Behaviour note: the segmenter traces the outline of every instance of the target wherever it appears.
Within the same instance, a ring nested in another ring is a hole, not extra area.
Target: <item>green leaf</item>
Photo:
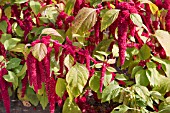
[[[4,14],[5,12],[5,17],[6,15],[9,20],[11,17],[11,7],[9,5],[6,9],[5,7]]]
[[[131,13],[133,14],[130,14],[130,18],[134,24],[138,26],[138,27],[142,27],[143,24],[142,19],[140,15],[135,13]]]
[[[29,4],[31,8],[35,15],[38,15],[39,11],[40,13],[41,4],[37,1],[30,1]]]
[[[47,53],[47,48],[45,44],[43,43],[38,43],[32,47],[32,53],[35,58],[39,61],[42,61],[46,55]]]
[[[116,72],[118,71],[114,68],[110,66],[109,65],[106,69],[108,70],[106,71],[112,72]]]
[[[124,74],[116,74],[115,78],[118,80],[124,80],[122,81],[126,80],[127,80],[127,79]]]
[[[74,21],[72,23],[72,32],[73,34],[77,34],[81,35],[88,31],[92,27],[95,25],[97,18],[97,16],[96,9],[84,7],[84,8],[81,9],[76,16]]]
[[[94,57],[101,61],[105,61],[103,60],[105,59],[103,55],[94,55]]]
[[[29,0],[14,0],[16,1],[14,2],[19,4],[27,2]]]
[[[72,101],[69,100],[69,98],[67,98],[64,103],[62,113],[82,113],[80,109],[76,103]]]
[[[11,82],[14,83],[15,81],[16,76],[14,72],[10,71],[8,71],[8,75],[4,75],[3,77],[7,82]]]
[[[98,63],[94,65],[96,69],[97,68],[102,68],[103,63]]]
[[[88,79],[89,73],[87,69],[84,65],[77,63],[72,67],[71,68],[66,75],[67,89],[70,93],[71,94],[70,96],[78,97],[83,91],[83,89],[86,84]]]
[[[60,33],[58,32],[56,32],[58,31],[52,28],[46,28],[42,30],[41,34],[54,35],[55,36],[62,37]]]
[[[6,33],[7,31],[7,26],[8,26],[6,21],[1,21],[0,24],[1,28],[0,26],[0,31],[1,29],[3,33]]]
[[[144,69],[140,70],[135,74],[135,78],[136,84],[137,84],[144,86],[148,86],[149,85],[149,81],[147,75],[146,74],[146,70],[142,70]]]
[[[11,34],[2,34],[1,38],[0,39],[1,43],[4,44],[6,40],[8,40],[12,38]]]
[[[25,44],[17,44],[15,47],[10,50],[10,51],[17,52],[25,52],[23,51],[27,48],[25,48]]]
[[[110,112],[113,113],[124,113],[128,111],[128,109],[130,109],[128,106],[124,105],[119,105],[119,106],[115,108]],[[118,108],[119,111],[117,111]]]
[[[130,56],[131,57],[138,54],[139,52],[139,50],[138,49],[134,47],[135,48],[127,48],[126,52],[127,50],[127,52]]]
[[[118,57],[119,55],[119,49],[118,45],[114,44],[112,49],[112,53],[114,57]]]
[[[39,17],[40,21],[44,23],[49,23],[50,21],[48,17]]]
[[[93,56],[94,55],[98,54],[97,51],[102,51],[106,52],[108,49],[108,48],[113,40],[111,39],[105,39],[101,41],[93,52]]]
[[[65,11],[69,16],[71,14],[75,4],[76,0],[68,0],[65,7]]]
[[[148,89],[146,89],[148,88],[143,86],[137,85],[136,84],[135,89],[136,93],[146,101],[147,101],[149,96],[150,96],[150,93]]]
[[[112,10],[108,10],[103,16],[101,22],[101,31],[102,31],[108,27],[118,18],[119,12],[121,10],[115,9],[110,9]]]
[[[162,64],[162,68],[166,74],[169,79],[170,77],[170,60],[165,59],[164,62],[166,62]]]
[[[100,84],[99,85],[100,81],[100,73],[97,73],[96,71],[95,75],[93,75],[90,79],[89,83],[89,87],[95,92],[97,92],[99,90]]]
[[[8,75],[4,75],[3,78],[8,82],[12,82],[14,90],[18,87],[18,79],[14,72],[10,71],[8,71]]]
[[[104,77],[104,86],[107,86],[111,83],[112,75],[111,73],[106,71],[106,75]]]
[[[135,66],[132,71],[132,75],[131,73],[132,77],[133,79],[138,71],[143,69],[143,67],[139,66]]]
[[[142,60],[148,60],[146,59],[150,58],[151,53],[149,52],[151,51],[149,47],[145,44],[141,47],[141,48],[139,52],[139,58]]]
[[[90,5],[95,7],[96,6],[103,1],[101,0],[90,0]]]
[[[46,5],[45,7],[41,8],[41,12],[40,10],[42,17],[40,18],[44,17],[48,17],[46,19],[47,23],[51,22],[54,24],[55,24],[56,20],[57,17],[59,13],[58,10],[55,5]],[[48,21],[49,21],[50,22],[48,22]]]
[[[166,99],[162,96],[162,94],[157,91],[150,91],[150,95],[155,98],[157,98],[163,101]]]
[[[27,67],[26,63],[25,63],[21,70],[17,75],[17,77],[19,77],[23,75],[25,72],[26,74]]]
[[[168,31],[160,30],[156,30],[154,36],[155,34],[155,36],[161,45],[164,49],[165,51],[167,56],[170,56],[170,50],[169,46],[170,42],[170,33],[169,35]]]
[[[26,95],[28,97],[28,101],[31,101],[29,102],[35,106],[37,106],[39,102],[37,95],[35,93],[32,88],[28,87],[27,86]]]
[[[21,37],[25,36],[24,35],[24,31],[19,27],[21,26],[17,26],[15,30],[16,34]]]
[[[58,78],[57,81],[55,89],[56,94],[61,98],[62,98],[64,93],[66,89],[66,81],[64,79],[60,78]]]
[[[166,74],[168,78],[169,77],[170,79],[170,60],[164,59],[163,59],[156,57],[153,56],[152,59],[155,61],[160,63],[161,65],[162,63],[162,68]]]
[[[156,68],[157,67],[155,63],[151,61],[152,62],[147,62],[146,64],[148,68]]]
[[[19,66],[19,65],[21,61],[21,59],[17,58],[14,58],[10,59],[10,60],[7,65],[7,69],[11,69],[16,67]]]
[[[151,86],[155,86],[160,85],[162,86],[159,79],[161,79],[159,73],[156,68],[149,68],[148,71],[150,74],[150,79],[149,77],[150,84]]]
[[[40,96],[39,100],[41,105],[44,111],[45,109],[48,104],[48,98],[46,93],[45,90],[42,96]]]
[[[57,40],[59,43],[63,43],[65,40],[66,35],[67,36],[64,30],[56,29],[56,31],[62,36],[56,36],[52,35],[51,37],[53,40]]]
[[[71,55],[67,55],[64,60],[64,64],[70,71],[70,69],[73,65],[74,63],[74,59]]]
[[[4,56],[0,55],[0,62],[3,62],[4,58]]]
[[[170,113],[170,105],[168,106],[167,106],[163,109],[158,112],[159,113]]]
[[[10,39],[5,41],[4,44],[5,49],[8,50],[12,49],[13,48],[17,45],[17,43],[21,41],[21,39],[15,38],[10,38]]]
[[[149,1],[149,6],[152,13],[153,14],[155,15],[156,13],[159,9],[154,3],[150,2]]]
[[[110,101],[112,99],[118,96],[119,92],[120,92],[120,88],[122,88],[118,85],[114,84],[111,84],[109,85],[103,90],[102,95],[102,102]]]
[[[31,31],[31,33],[34,33],[35,35],[36,36],[40,34],[41,34],[42,30],[46,28],[43,26],[39,26],[41,27],[34,27]]]

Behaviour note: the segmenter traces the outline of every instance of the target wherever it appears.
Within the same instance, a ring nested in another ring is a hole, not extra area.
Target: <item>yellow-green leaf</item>
[[[56,32],[58,31],[52,28],[46,28],[42,30],[41,34],[44,34],[57,36],[62,37],[60,33],[58,32]]]
[[[154,3],[150,2],[149,1],[149,6],[152,13],[152,14],[156,14],[156,13],[159,9],[158,8]]]
[[[67,88],[68,92],[70,92],[69,95],[70,97],[74,96],[72,97],[78,97],[83,91],[84,87],[86,84],[88,79],[89,73],[86,67],[87,66],[81,65],[83,64],[76,63],[69,71],[66,76]]]
[[[66,89],[66,81],[63,79],[62,78],[58,78],[55,89],[56,94],[61,98],[62,98],[64,93]]]
[[[47,48],[45,44],[43,43],[37,43],[37,44],[33,46],[32,51],[33,56],[39,61],[42,61],[46,55],[47,53]]]
[[[139,27],[142,27],[143,22],[141,16],[139,14],[133,13],[129,15],[131,16],[130,17],[133,23]]]
[[[170,35],[167,31],[161,30],[156,30],[155,35],[155,36],[161,45],[164,49],[166,53],[167,56],[170,56],[170,46],[169,48],[170,40]]]
[[[37,1],[30,1],[30,6],[32,10],[36,15],[40,12],[41,4]]]
[[[108,10],[103,16],[101,22],[101,31],[102,31],[108,27],[118,18],[119,12],[121,10],[115,9],[110,9],[112,10]]]
[[[95,25],[97,18],[97,16],[96,9],[84,7],[84,8],[81,9],[76,16],[75,19],[72,24],[72,33],[75,34],[79,34],[81,35],[86,32],[92,27]]]
[[[69,101],[71,100],[68,98],[67,98],[64,103],[62,113],[82,113],[80,109],[77,104],[73,101]]]
[[[10,6],[8,7],[4,10],[5,14],[9,20],[10,16],[11,18],[11,7]]]

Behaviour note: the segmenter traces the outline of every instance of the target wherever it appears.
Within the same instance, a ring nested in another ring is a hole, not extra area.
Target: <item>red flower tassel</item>
[[[119,50],[120,64],[122,66],[124,64],[125,60],[126,47],[126,43],[128,28],[128,23],[129,19],[128,21],[129,15],[129,11],[127,10],[120,12],[122,13],[120,18],[121,18],[120,22],[118,26],[118,42]]]
[[[38,88],[37,77],[37,64],[36,66],[37,62],[37,59],[31,54],[33,53],[30,53],[27,58],[27,62],[26,60],[27,64],[27,67],[28,75],[31,87],[33,84],[35,92],[38,92]]]
[[[22,93],[21,97],[23,98],[26,92],[26,89],[28,81],[28,76],[27,72],[24,78],[23,78],[21,82],[22,82]]]
[[[100,91],[102,94],[102,90],[104,82],[104,78],[106,71],[106,63],[103,63],[101,75],[100,80]]]
[[[7,83],[4,79],[3,77],[6,73],[7,75],[7,70],[4,68],[0,70],[0,89],[3,101],[6,111],[6,113],[10,113],[10,100],[8,92],[8,87]]]

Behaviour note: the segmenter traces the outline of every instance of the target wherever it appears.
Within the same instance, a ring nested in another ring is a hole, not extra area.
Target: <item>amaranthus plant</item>
[[[61,108],[63,113],[98,113],[102,112],[107,113],[150,113],[154,112],[165,113],[170,113],[170,46],[169,48],[170,40],[170,0],[2,0],[0,2],[0,98],[4,104],[4,108],[6,109],[6,113],[10,113],[10,96],[17,94],[18,99],[22,101],[26,101],[30,103],[34,106],[41,104],[44,110],[49,105],[50,113],[54,113],[57,105]],[[98,106],[95,106],[96,102],[99,105],[108,105],[102,110],[98,111]]]

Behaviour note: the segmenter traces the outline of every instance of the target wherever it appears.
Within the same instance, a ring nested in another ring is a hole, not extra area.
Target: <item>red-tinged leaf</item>
[[[47,54],[47,48],[45,44],[43,43],[38,43],[32,47],[32,54],[38,61],[42,61],[45,57]]]
[[[94,26],[96,22],[97,18],[97,16],[96,9],[88,8],[85,7],[81,9],[76,16],[74,21],[72,23],[72,33],[75,34],[80,34],[80,35],[86,32]]]

